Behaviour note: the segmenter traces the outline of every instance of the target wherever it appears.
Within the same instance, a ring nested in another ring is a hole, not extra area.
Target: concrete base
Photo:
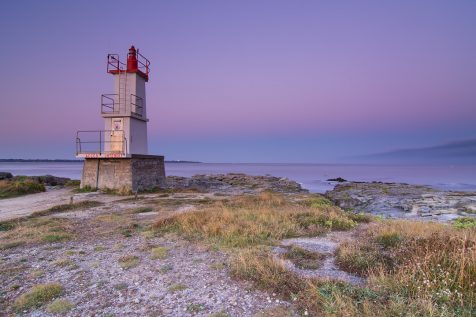
[[[83,171],[80,188],[88,187],[102,189],[111,189],[131,191],[135,192],[165,186],[165,176],[164,157],[151,155],[133,155],[128,158],[86,158],[84,162]]]

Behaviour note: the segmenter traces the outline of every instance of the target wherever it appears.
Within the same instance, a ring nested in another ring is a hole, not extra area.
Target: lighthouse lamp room
[[[123,190],[136,192],[157,187],[164,187],[165,181],[164,156],[148,155],[147,126],[146,88],[145,86],[149,79],[150,69],[150,62],[132,45],[127,55],[126,63],[122,62],[118,54],[107,54],[107,73],[112,74],[114,79],[114,93],[101,95],[101,114],[104,120],[104,130],[84,131],[78,131],[76,135],[76,157],[84,159],[84,163],[81,181],[81,188],[89,188]]]

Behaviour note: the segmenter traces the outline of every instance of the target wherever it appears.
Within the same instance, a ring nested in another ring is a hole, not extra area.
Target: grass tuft
[[[137,266],[140,262],[140,261],[139,257],[131,255],[121,257],[119,260],[118,259],[120,267],[126,270]]]
[[[186,285],[182,284],[174,284],[168,287],[168,291],[174,293],[174,292],[178,292],[184,290],[188,288]]]
[[[159,246],[151,249],[151,259],[163,259],[167,258],[169,249],[166,247]]]
[[[53,314],[64,314],[70,311],[74,306],[69,300],[65,299],[56,299],[51,303],[47,306],[46,311]]]
[[[302,248],[296,246],[292,246],[284,255],[284,258],[289,260],[297,267],[301,269],[306,269],[313,270],[317,269],[322,265],[322,261],[325,259],[325,255],[321,254],[322,253],[311,252]]]
[[[48,284],[40,284],[33,286],[30,290],[19,297],[15,300],[14,305],[15,310],[19,311],[28,310],[32,308],[38,308],[50,301],[56,297],[62,294],[63,288],[61,284],[57,283],[52,283]]]

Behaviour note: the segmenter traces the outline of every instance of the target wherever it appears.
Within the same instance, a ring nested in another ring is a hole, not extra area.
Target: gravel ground
[[[246,282],[234,280],[229,276],[226,261],[226,254],[212,250],[203,245],[181,239],[175,236],[148,237],[144,232],[136,232],[129,237],[121,233],[122,228],[130,223],[147,224],[162,216],[189,211],[199,207],[199,202],[204,199],[212,199],[213,195],[193,193],[169,195],[149,194],[138,200],[129,199],[103,199],[98,194],[86,195],[90,199],[101,200],[103,205],[85,210],[67,212],[53,215],[72,222],[75,227],[75,238],[67,243],[29,244],[1,251],[0,264],[0,316],[9,316],[15,314],[11,306],[16,298],[37,284],[59,282],[65,287],[61,299],[68,299],[74,306],[66,316],[214,316],[279,316],[266,311],[285,312],[296,316],[291,304],[269,294],[254,289]],[[139,264],[128,269],[121,268],[119,259],[125,256],[136,256]],[[21,313],[28,316],[50,316],[45,306]],[[153,259],[151,255],[152,248],[160,246],[168,250],[165,258]],[[154,211],[142,213],[130,212],[135,208],[153,206]],[[226,199],[225,195],[214,199]]]
[[[268,308],[278,305],[289,305],[264,293],[251,289],[251,285],[230,279],[227,272],[224,255],[184,242],[160,238],[150,239],[146,242],[140,237],[133,237],[122,243],[112,240],[104,240],[91,244],[73,242],[60,245],[51,245],[40,248],[26,248],[19,252],[9,252],[3,255],[3,261],[21,266],[21,271],[7,276],[3,276],[2,288],[13,289],[15,285],[22,285],[13,292],[9,292],[7,300],[12,300],[35,284],[41,283],[60,282],[65,288],[64,297],[70,300],[75,307],[68,315],[73,316],[109,315],[122,316],[208,316],[213,313],[224,312],[231,316],[251,316]],[[164,259],[151,259],[149,245],[159,245],[169,247],[169,255]],[[129,269],[121,269],[118,259],[125,255],[133,255],[139,257],[139,265]],[[36,310],[28,313],[29,316],[50,316],[43,310]],[[67,258],[71,263],[58,265],[53,262]],[[45,274],[36,278],[32,276],[40,270]],[[69,251],[73,255],[65,256],[65,250]]]

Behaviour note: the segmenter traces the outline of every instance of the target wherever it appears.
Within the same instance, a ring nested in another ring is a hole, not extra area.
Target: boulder
[[[0,180],[9,179],[13,178],[13,175],[9,172],[0,172]]]

